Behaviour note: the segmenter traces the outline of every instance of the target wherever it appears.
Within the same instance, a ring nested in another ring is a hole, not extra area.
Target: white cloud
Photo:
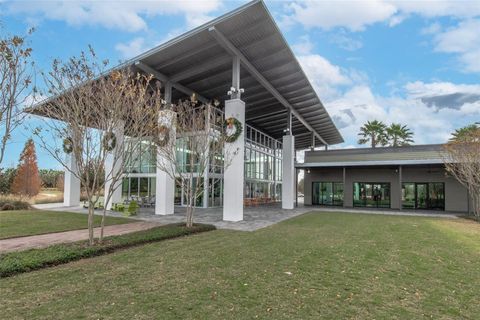
[[[339,67],[329,62],[328,60],[321,56],[316,54],[309,54],[307,55],[302,55],[298,56],[298,59],[307,76],[319,95],[323,99],[330,99],[338,95],[338,86],[347,85],[352,82],[346,72]]]
[[[359,129],[366,121],[375,119],[383,121],[388,124],[393,122],[405,124],[414,132],[414,139],[416,144],[436,143],[442,143],[448,140],[450,134],[455,129],[477,121],[480,116],[480,85],[456,84],[448,82],[440,82],[426,83],[417,81],[406,84],[403,88],[403,96],[375,96],[367,85],[355,85],[338,98],[324,103],[327,109],[339,128],[345,140],[344,145],[350,145],[357,142]],[[424,98],[440,98],[450,95],[462,95],[462,94],[472,96],[478,94],[474,99],[457,106],[451,106],[440,108],[425,102]]]
[[[384,21],[391,17],[396,11],[396,7],[389,3],[380,0],[364,1],[363,2],[357,1],[333,2],[335,1],[318,1],[309,0],[302,2],[295,2],[287,6],[292,13],[291,19],[296,22],[302,24],[307,28],[318,27],[325,29],[329,29],[337,27],[345,27],[352,31],[362,31],[367,26],[377,22]]]
[[[398,11],[404,14],[415,14],[430,18],[446,16],[451,16],[459,18],[465,18],[474,17],[480,14],[480,5],[478,1],[472,0],[435,0],[413,1],[395,0],[397,1],[389,1],[395,5]]]
[[[308,35],[305,35],[300,37],[300,41],[293,45],[292,44],[292,49],[294,50],[296,54],[301,55],[306,55],[311,53],[314,46],[310,39]]]
[[[287,25],[294,23],[298,23],[303,25],[308,28],[317,27],[328,30],[337,27],[344,27],[352,31],[362,31],[368,26],[376,23],[383,22],[387,23],[391,26],[395,26],[403,21],[411,15],[418,15],[429,18],[449,16],[463,19],[475,17],[480,15],[480,5],[478,1],[439,0],[421,1],[404,1],[381,0],[359,1],[352,0],[346,1],[322,1],[309,0],[305,1],[296,1],[286,6],[287,10],[292,13],[282,18],[283,23]]]
[[[452,94],[457,93],[467,93],[480,94],[480,84],[456,84],[449,82],[439,82],[425,83],[421,81],[416,81],[414,82],[410,82],[405,85],[405,89],[408,96],[412,98],[419,98]]]
[[[480,72],[480,20],[476,19],[469,19],[461,22],[456,26],[436,35],[434,38],[435,46],[435,50],[439,52],[454,53],[460,54],[458,58],[466,72]]]
[[[349,36],[342,29],[342,31],[334,33],[331,37],[330,35],[330,41],[335,44],[339,47],[345,50],[350,51],[354,51],[359,49],[363,46],[362,42]]]
[[[434,23],[428,26],[421,29],[421,34],[428,35],[436,34],[440,32],[442,28],[440,24],[437,22]]]
[[[120,52],[121,56],[126,59],[131,58],[140,54],[148,50],[149,49],[145,44],[145,39],[141,37],[137,37],[127,43],[118,43],[115,47],[116,50]]]
[[[8,12],[39,17],[46,19],[63,21],[72,26],[97,25],[111,29],[118,29],[126,31],[134,32],[147,29],[147,24],[144,18],[161,15],[184,15],[189,28],[199,25],[209,19],[208,13],[218,9],[221,4],[221,0],[207,0],[203,1],[187,0],[180,1],[22,1],[9,3]]]

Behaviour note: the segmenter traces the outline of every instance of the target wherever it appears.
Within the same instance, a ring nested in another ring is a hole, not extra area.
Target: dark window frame
[[[334,206],[339,207],[344,207],[345,187],[342,181],[312,181],[312,205]],[[314,202],[315,196],[314,197],[315,184],[319,184],[319,188],[323,184],[331,184],[332,204],[326,203],[322,200],[322,191],[320,190],[318,198],[319,198],[319,202]],[[339,185],[338,184],[342,185],[343,192],[342,193],[342,197],[343,198],[339,199],[335,196],[336,192],[336,188],[335,185]]]
[[[404,202],[401,198],[401,205],[402,209],[409,210],[435,210],[444,211],[445,209],[446,196],[445,187],[445,182],[438,182],[435,181],[431,182],[402,182],[402,195],[406,184],[414,184],[414,191],[413,189],[415,199],[413,208],[408,207],[404,207]],[[432,206],[432,202],[430,198],[430,189],[433,184],[442,184],[443,195],[441,203],[441,206]],[[417,195],[418,197],[417,186],[419,185],[426,185],[426,190],[427,200],[426,198],[427,208],[418,208],[418,200]]]
[[[353,207],[368,208],[391,208],[392,203],[391,183],[389,182],[372,182],[354,181],[352,184],[352,200]],[[388,185],[388,206],[383,205],[379,205],[381,202],[381,200],[375,200],[375,206],[368,206],[367,203],[367,198],[363,199],[363,205],[360,205],[356,204],[355,195],[355,184],[372,185],[384,185]]]

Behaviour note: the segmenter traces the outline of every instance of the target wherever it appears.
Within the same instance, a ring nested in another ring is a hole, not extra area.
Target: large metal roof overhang
[[[200,101],[210,101],[214,99],[221,101],[230,99],[227,93],[232,85],[232,63],[235,58],[240,62],[240,88],[244,89],[241,99],[246,103],[246,122],[276,139],[281,139],[287,126],[287,119],[292,116],[291,128],[296,141],[296,149],[303,149],[311,146],[314,138],[316,146],[342,143],[343,139],[321,102],[262,0],[256,0],[144,53],[126,63],[144,72],[152,74],[159,80],[172,87],[172,102],[196,92]]]

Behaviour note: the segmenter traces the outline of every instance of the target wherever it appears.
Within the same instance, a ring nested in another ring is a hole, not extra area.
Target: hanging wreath
[[[157,140],[157,144],[161,147],[165,147],[169,142],[170,136],[170,129],[165,125],[160,125],[158,128]]]
[[[68,137],[63,140],[63,149],[66,154],[69,154],[73,152],[73,142],[72,138]]]
[[[233,117],[231,117],[226,119],[224,125],[225,141],[229,143],[233,143],[234,142],[238,139],[241,134],[243,130],[242,123],[237,119]]]
[[[109,152],[114,150],[117,142],[116,137],[114,133],[109,131],[109,132],[106,133],[103,138],[103,146],[105,150]]]

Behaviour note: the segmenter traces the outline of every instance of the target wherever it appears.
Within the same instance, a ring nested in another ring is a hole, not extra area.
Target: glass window
[[[156,194],[156,178],[149,178],[149,185],[150,185],[149,189],[149,193],[151,197],[155,196]]]
[[[135,177],[134,178],[130,178],[130,197],[138,197],[139,185],[139,179]]]
[[[344,198],[343,189],[343,183],[339,182],[313,182],[312,189],[312,204],[317,205],[343,206],[343,196]]]
[[[129,178],[123,178],[122,181],[122,199],[128,199],[129,195]]]
[[[140,197],[144,197],[148,196],[148,178],[139,178],[139,195]]]
[[[390,208],[390,183],[371,183],[355,182],[353,191],[354,199],[353,203],[355,207],[369,207],[386,208]]]
[[[343,206],[344,196],[344,188],[343,183],[337,182],[338,183],[333,183],[333,195],[334,193],[333,201],[333,205],[338,206]]]
[[[403,183],[402,186],[402,207],[405,208],[415,208],[415,184],[413,183]]]
[[[444,210],[445,204],[445,200],[444,183],[438,182],[431,182],[429,183],[425,182],[409,183],[407,182],[402,184],[402,207],[406,209],[433,209]]]

